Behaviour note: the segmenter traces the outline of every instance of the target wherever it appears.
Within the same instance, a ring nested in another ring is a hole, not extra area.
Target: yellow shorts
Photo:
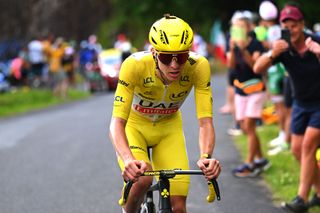
[[[151,146],[152,163],[151,163],[153,170],[170,169],[189,169],[189,166],[184,135],[182,127],[182,121],[180,113],[179,115],[173,118],[153,124],[152,122],[144,120],[128,120],[125,131],[127,136],[130,148],[133,154],[137,160],[142,160],[148,163],[150,163],[147,150]],[[186,175],[179,175],[170,180],[170,195],[178,195],[187,196],[190,182],[190,176]],[[121,159],[119,157],[118,161],[121,168],[123,171],[124,165]]]

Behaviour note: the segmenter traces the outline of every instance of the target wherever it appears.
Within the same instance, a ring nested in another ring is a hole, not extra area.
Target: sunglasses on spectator
[[[168,65],[173,61],[171,60],[175,60],[178,64],[182,65],[183,64],[187,61],[189,57],[189,53],[187,52],[183,52],[185,53],[158,53],[158,58],[163,64]]]

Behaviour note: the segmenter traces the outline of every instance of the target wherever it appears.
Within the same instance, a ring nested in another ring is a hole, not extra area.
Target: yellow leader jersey
[[[139,121],[148,120],[155,123],[161,120],[166,120],[180,115],[179,109],[187,97],[193,86],[196,104],[197,118],[212,117],[212,96],[210,84],[210,66],[206,58],[190,51],[188,60],[183,69],[179,80],[175,81],[168,85],[164,85],[160,78],[156,77],[156,65],[151,52],[138,52],[133,54],[124,61],[121,67],[117,89],[115,93],[113,113],[113,117],[117,117],[128,120],[128,118]]]

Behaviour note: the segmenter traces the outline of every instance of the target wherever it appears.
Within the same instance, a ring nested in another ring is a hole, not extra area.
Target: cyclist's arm
[[[125,132],[125,130],[126,120],[125,120],[121,118],[113,117],[111,121],[110,128],[110,134],[109,134],[112,141],[115,149],[117,153],[118,157],[120,157],[124,162],[130,160],[134,160],[134,158],[128,144],[127,138]]]
[[[147,166],[145,162],[139,161],[135,159],[129,147],[125,131],[126,120],[119,118],[113,117],[110,126],[110,137],[112,141],[118,156],[123,160],[124,166],[122,175],[125,180],[131,180],[136,181],[138,177],[140,177],[142,173],[146,170]]]
[[[199,141],[200,155],[207,154],[211,156],[212,155],[215,144],[215,135],[213,123],[211,117],[205,117],[207,118],[202,118],[198,119],[199,125]]]
[[[195,100],[196,104],[197,116],[199,124],[199,141],[200,151],[203,155],[205,153],[211,155],[214,147],[214,131],[212,119],[213,114],[212,113],[212,102],[211,79],[211,75],[210,66],[206,58],[199,58],[195,74],[195,83],[194,81],[195,89]]]
[[[214,127],[212,122],[212,118],[200,118],[199,121],[199,141],[200,153],[200,157],[197,163],[197,164],[202,171],[203,171],[205,175],[208,180],[218,177],[220,173],[221,169],[220,163],[215,158],[211,158],[215,145],[215,134]]]
[[[136,160],[135,159],[129,147],[127,138],[125,132],[125,128],[127,119],[128,119],[131,108],[132,101],[134,94],[134,90],[136,83],[136,65],[136,61],[130,56],[122,65],[120,72],[118,84],[115,94],[114,104],[113,109],[113,115],[110,126],[110,133],[109,135],[118,156],[122,160],[124,164],[123,172],[123,176],[125,180],[135,180],[144,172],[146,168],[146,163]]]
[[[210,81],[211,77],[210,66],[207,59],[200,60],[195,74],[195,98],[196,102],[197,116],[199,123],[199,138],[200,156],[206,154],[210,156],[213,152],[215,144],[215,137],[214,128],[212,120],[212,95]],[[218,176],[221,170],[220,165],[218,161],[214,159],[207,159],[201,157],[197,163],[199,167],[204,173],[208,180]]]

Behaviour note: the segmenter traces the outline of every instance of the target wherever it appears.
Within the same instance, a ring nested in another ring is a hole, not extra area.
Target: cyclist
[[[187,23],[178,17],[170,15],[166,15],[153,24],[149,33],[149,40],[152,46],[151,52],[137,52],[126,59],[122,65],[114,101],[113,115],[110,126],[110,137],[116,151],[124,180],[131,180],[135,181],[123,211],[128,212],[136,212],[146,192],[152,181],[151,177],[139,177],[144,171],[154,169],[154,170],[175,168],[188,169],[188,160],[182,124],[182,117],[179,109],[193,87],[194,88],[197,116],[199,123],[199,138],[200,156],[197,164],[204,173],[207,179],[211,179],[220,175],[221,167],[219,161],[211,157],[215,143],[215,134],[212,119],[212,97],[210,85],[210,67],[206,58],[193,52],[189,52],[193,41],[193,31]],[[186,212],[186,200],[190,180],[189,176],[174,177],[170,183],[171,204],[173,212]],[[152,166],[148,156],[148,147],[152,147]]]
[[[313,35],[304,32],[304,17],[302,12],[297,5],[289,4],[282,9],[280,16],[280,20],[282,28],[287,28],[290,32],[290,40],[281,39],[274,42],[270,51],[259,58],[254,65],[254,71],[260,74],[273,64],[278,62],[282,62],[289,74],[292,81],[294,92],[294,102],[292,108],[291,130],[292,132],[291,149],[294,155],[301,165],[300,176],[300,180],[298,194],[291,202],[284,203],[283,207],[292,212],[306,212],[310,206],[320,205],[320,172],[316,165],[315,153],[320,143],[320,93],[319,95],[320,86],[319,82],[320,76],[320,65],[319,61],[320,55],[320,39]],[[316,192],[308,205],[308,197],[313,184]]]

